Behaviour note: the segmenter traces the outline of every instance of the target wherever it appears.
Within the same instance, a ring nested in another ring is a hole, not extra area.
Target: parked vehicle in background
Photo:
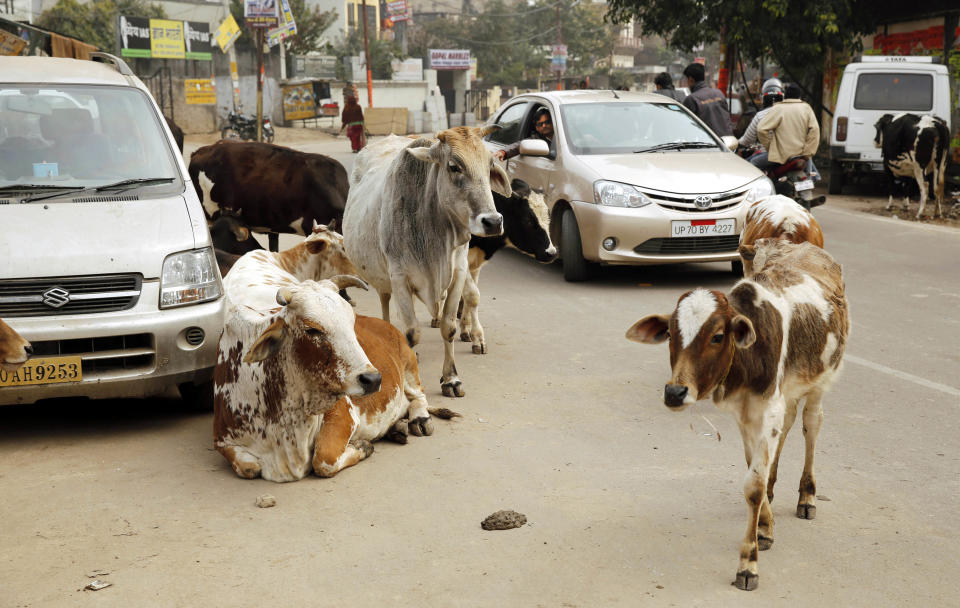
[[[257,130],[256,117],[231,110],[229,110],[226,118],[226,122],[220,127],[221,139],[241,139],[247,141],[257,141]],[[272,143],[275,135],[270,117],[263,117],[262,130],[262,140],[267,143]]]
[[[559,245],[565,279],[572,281],[587,279],[596,264],[623,265],[663,264],[693,262],[732,262],[734,271],[742,271],[737,250],[747,208],[757,199],[774,193],[773,184],[755,167],[730,151],[738,145],[735,137],[719,138],[680,103],[658,94],[593,90],[523,94],[509,100],[491,120],[502,128],[485,138],[493,152],[520,141],[520,155],[508,161],[507,172],[543,194],[550,211],[552,240]],[[554,135],[551,144],[531,137],[535,113],[546,107],[552,116]]]
[[[203,211],[171,133],[149,91],[120,58],[94,52],[94,61],[41,57],[0,57],[0,223],[4,253],[0,273],[0,317],[33,345],[33,355],[16,373],[0,373],[0,406],[56,397],[122,398],[155,396],[178,386],[183,396],[204,406],[212,405],[212,375],[224,313],[223,291]]]
[[[947,66],[932,63],[932,56],[863,56],[860,61],[848,64],[845,69],[839,87],[830,140],[831,160],[829,194],[840,194],[845,181],[853,175],[872,172],[879,174],[883,172],[881,149],[874,144],[876,133],[875,125],[882,115],[910,112],[920,115],[931,114],[943,119],[950,128],[950,92]]]

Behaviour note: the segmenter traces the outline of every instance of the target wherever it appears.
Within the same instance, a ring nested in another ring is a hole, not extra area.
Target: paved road
[[[591,284],[565,284],[558,265],[544,266],[513,252],[501,252],[483,272],[481,312],[491,352],[478,357],[462,342],[456,352],[467,395],[456,401],[440,396],[441,343],[422,310],[421,372],[431,404],[455,408],[464,418],[437,424],[436,434],[399,446],[378,443],[373,457],[329,480],[313,478],[290,484],[238,480],[212,446],[211,416],[184,411],[174,399],[0,408],[0,606],[10,606],[622,606],[954,606],[960,593],[957,506],[960,495],[960,272],[960,231],[893,221],[850,211],[843,198],[815,211],[826,235],[826,247],[844,266],[854,325],[844,373],[825,400],[825,420],[817,452],[819,506],[816,521],[793,517],[802,459],[802,436],[795,427],[784,452],[775,503],[776,544],[760,556],[760,588],[748,594],[732,587],[746,511],[741,489],[745,468],[734,421],[705,403],[682,413],[668,412],[659,399],[669,371],[666,347],[639,346],[622,338],[627,326],[649,312],[669,312],[680,293],[696,285],[724,289],[734,281],[726,265],[607,269]],[[511,531],[484,532],[478,524],[499,508],[526,513],[529,524]],[[346,139],[306,146],[351,162]],[[96,592],[79,590],[99,568],[114,586]],[[360,313],[377,314],[375,294],[358,293]],[[277,507],[258,510],[253,501],[264,492],[277,496]]]

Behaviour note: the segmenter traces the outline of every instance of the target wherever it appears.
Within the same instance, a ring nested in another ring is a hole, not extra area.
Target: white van
[[[947,66],[933,63],[933,58],[928,56],[863,56],[860,61],[849,64],[845,68],[839,88],[830,141],[831,160],[829,194],[840,194],[846,176],[857,172],[882,171],[881,149],[874,145],[876,123],[882,115],[903,113],[930,114],[940,117],[950,126],[950,92]]]
[[[183,396],[205,406],[212,403],[212,376],[224,315],[225,299],[204,213],[172,135],[149,91],[121,59],[97,52],[94,61],[40,57],[0,57],[0,317],[33,345],[33,355],[17,372],[0,371],[0,405],[31,402],[52,397],[122,398],[152,396],[179,387]]]

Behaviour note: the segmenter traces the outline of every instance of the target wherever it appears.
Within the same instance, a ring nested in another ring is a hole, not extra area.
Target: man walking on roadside
[[[691,92],[683,101],[683,105],[689,109],[703,121],[719,136],[732,135],[732,126],[725,96],[720,90],[708,86],[705,81],[705,70],[703,65],[698,63],[691,63],[684,69],[683,74],[686,78]]]
[[[656,93],[669,97],[679,102],[683,102],[686,96],[683,92],[677,91],[674,87],[672,76],[667,72],[660,72],[655,78],[654,83],[656,87]]]

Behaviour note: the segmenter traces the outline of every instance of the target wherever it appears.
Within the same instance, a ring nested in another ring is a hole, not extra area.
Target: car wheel
[[[191,382],[183,383],[178,386],[183,401],[192,409],[199,411],[212,411],[214,406],[214,383],[212,379],[200,384],[195,384]]]
[[[732,273],[738,277],[742,277],[744,273],[743,261],[732,261],[731,264]]]
[[[230,127],[224,127],[221,131],[221,139],[240,140],[240,134],[234,129]]]
[[[571,282],[583,281],[588,279],[591,273],[591,265],[582,255],[582,243],[574,212],[570,209],[565,209],[561,217],[561,253],[563,272],[565,280]]]
[[[831,161],[830,170],[830,178],[828,192],[832,195],[841,195],[844,183],[844,175],[842,166],[839,162]]]

